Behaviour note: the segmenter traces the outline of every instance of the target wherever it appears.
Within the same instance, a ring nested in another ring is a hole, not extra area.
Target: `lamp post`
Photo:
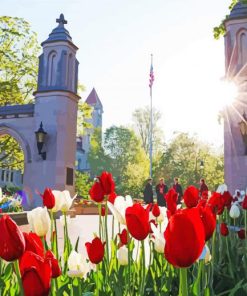
[[[46,160],[46,152],[42,152],[43,145],[44,145],[47,133],[48,132],[45,132],[43,128],[43,124],[41,121],[39,129],[35,132],[36,136],[37,145],[38,151],[41,156],[43,160]]]
[[[239,122],[240,131],[242,136],[243,141],[245,146],[245,155],[247,155],[247,118],[245,112],[243,114],[243,118],[241,122]]]
[[[202,160],[200,160],[200,176],[201,174],[200,178],[202,178],[202,175],[204,167],[204,161]]]

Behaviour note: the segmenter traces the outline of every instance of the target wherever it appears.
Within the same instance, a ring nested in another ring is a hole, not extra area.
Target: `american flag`
[[[151,89],[154,81],[154,78],[153,65],[151,61],[150,73],[149,78],[149,86]]]

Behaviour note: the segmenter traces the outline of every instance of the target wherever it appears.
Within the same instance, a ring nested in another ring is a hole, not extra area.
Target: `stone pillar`
[[[239,1],[233,9],[229,17],[225,22],[226,33],[225,38],[225,52],[226,78],[235,82],[239,89],[239,95],[231,106],[226,107],[224,114],[224,150],[225,172],[225,182],[228,186],[229,191],[232,193],[237,189],[246,189],[247,185],[247,157],[245,154],[245,147],[239,127],[239,122],[243,120],[243,113],[247,113],[247,90],[246,86],[247,76],[247,65],[246,67],[247,59],[247,4],[243,4]]]

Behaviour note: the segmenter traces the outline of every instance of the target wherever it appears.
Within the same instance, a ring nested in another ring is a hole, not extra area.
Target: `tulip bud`
[[[237,205],[235,204],[234,203],[231,207],[229,214],[231,218],[235,219],[239,217],[240,215],[240,211]]]
[[[27,212],[27,216],[28,222],[29,223],[32,230],[34,232],[39,236],[42,237],[46,235],[50,227],[50,223],[51,223],[49,215],[46,206],[45,208],[37,207],[31,211]]]
[[[117,258],[120,265],[128,265],[128,249],[124,246],[122,246],[122,248],[121,246],[117,252]]]
[[[239,239],[244,240],[245,238],[245,229],[241,229],[238,231],[238,235]]]
[[[87,251],[89,259],[92,263],[96,264],[100,263],[103,259],[104,255],[104,244],[106,244],[101,242],[103,241],[99,240],[101,239],[97,237],[93,239],[91,243],[88,242],[85,244]]]
[[[3,259],[7,261],[13,261],[20,258],[23,254],[25,250],[25,239],[21,231],[17,225],[8,215],[4,215],[0,220],[0,257]]]
[[[127,230],[125,229],[123,229],[121,233],[118,234],[120,238],[121,244],[122,245],[127,245],[128,241],[128,237]]]
[[[228,228],[226,223],[221,223],[220,226],[220,232],[222,236],[228,236],[229,232]]]
[[[50,188],[46,188],[43,195],[43,205],[48,209],[52,209],[55,205],[55,198],[53,194],[51,189]]]
[[[157,218],[160,214],[160,210],[158,205],[156,204],[154,204],[152,210],[152,214],[155,215],[153,216]]]
[[[89,271],[89,264],[85,261],[87,260],[83,258],[82,255],[73,250],[70,254],[68,260],[68,270],[69,268],[68,275],[70,277],[79,277],[81,278],[86,276]]]

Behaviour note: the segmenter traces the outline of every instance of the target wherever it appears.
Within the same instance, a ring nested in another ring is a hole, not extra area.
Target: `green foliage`
[[[199,180],[202,176],[210,186],[209,190],[215,190],[218,185],[224,183],[223,174],[223,155],[213,151],[209,145],[201,143],[195,137],[191,137],[185,133],[178,133],[176,137],[166,146],[163,155],[160,155],[160,160],[156,160],[154,174],[156,180],[161,177],[164,177],[168,185],[172,184],[174,177],[179,177],[181,183],[184,188],[190,185],[198,186]],[[200,168],[200,163],[201,159],[204,163],[204,168]]]
[[[79,196],[86,198],[90,197],[89,196],[89,191],[93,183],[90,179],[90,177],[87,173],[83,173],[79,171],[76,171],[76,175],[75,186],[76,192],[78,195]]]
[[[88,119],[90,119],[92,114],[92,107],[85,102],[84,103],[81,99],[78,104],[77,124],[77,135],[83,135],[85,130],[85,129],[92,128],[92,124],[88,122]],[[78,89],[77,90],[80,97],[85,90],[85,89],[84,85],[83,85],[79,83],[78,85]]]
[[[98,175],[104,170],[106,170],[112,173],[115,179],[116,185],[116,189],[119,194],[131,194],[137,196],[139,196],[143,189],[143,182],[148,176],[148,159],[141,145],[140,141],[132,130],[124,127],[116,127],[114,126],[107,129],[105,133],[103,147],[101,145],[101,134],[100,130],[96,130],[91,140],[91,148],[89,156],[89,162],[93,174]]]
[[[0,106],[27,103],[31,101],[31,96],[36,87],[38,67],[38,55],[40,48],[38,45],[36,33],[32,32],[29,23],[20,18],[3,16],[0,19],[0,102]],[[19,169],[23,170],[23,164],[24,156],[20,147],[14,139],[8,136],[0,137],[0,161],[1,167],[5,167],[15,169]]]
[[[24,167],[24,154],[20,146],[16,140],[9,135],[5,135],[0,137],[0,167],[2,168],[6,168],[19,170],[23,171]]]
[[[146,107],[137,109],[134,111],[132,116],[133,118],[134,124],[133,128],[139,138],[140,138],[142,146],[145,151],[147,155],[149,155],[150,139],[150,108],[151,107],[147,106]],[[163,147],[163,133],[162,129],[158,126],[158,123],[161,118],[161,113],[153,108],[153,123],[152,121],[153,129],[153,153],[154,155],[158,153]]]
[[[31,95],[36,87],[38,67],[38,55],[40,48],[38,45],[36,33],[33,32],[28,22],[20,18],[14,17],[2,16],[0,19],[0,94],[0,106],[11,104],[22,104],[31,100]]]

